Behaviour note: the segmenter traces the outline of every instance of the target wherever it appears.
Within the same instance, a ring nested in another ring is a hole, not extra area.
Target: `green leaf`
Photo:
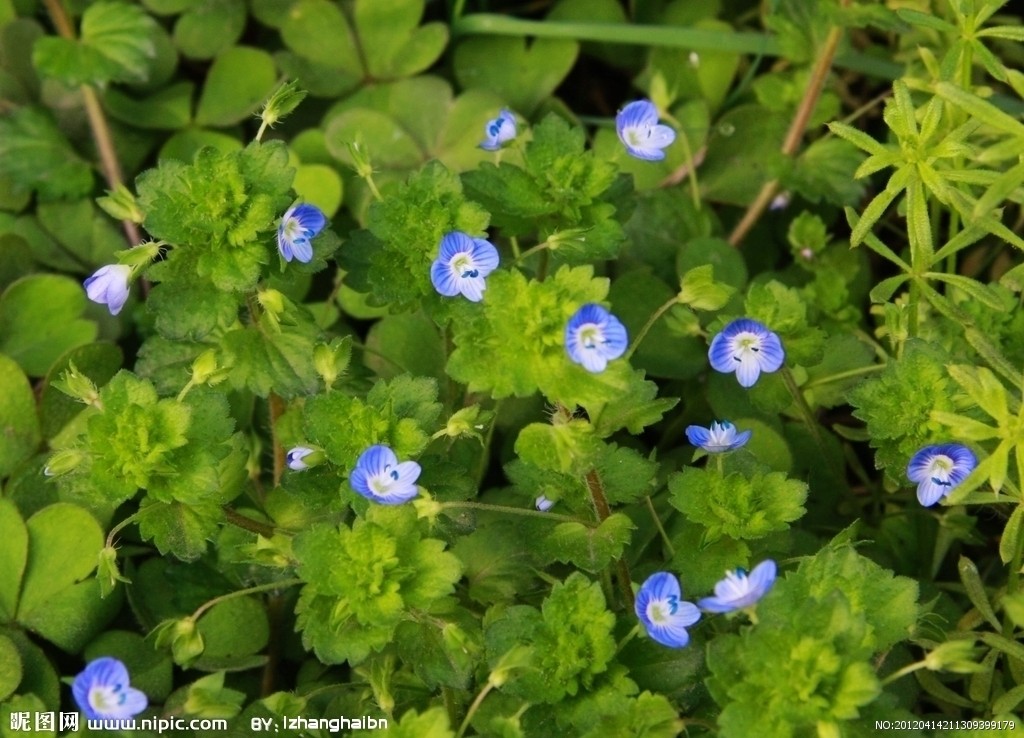
[[[716,540],[724,535],[736,539],[749,540],[762,538],[772,532],[789,529],[789,523],[801,518],[806,511],[802,504],[806,500],[808,488],[803,482],[787,479],[785,474],[757,472],[749,479],[736,472],[725,476],[715,471],[689,467],[669,478],[670,502],[692,520],[708,528],[708,540]]]
[[[708,151],[700,170],[701,186],[707,199],[716,202],[745,206],[752,202],[765,182],[779,177],[788,163],[780,151],[788,123],[788,117],[782,113],[771,111],[757,105],[748,104],[736,107],[723,115],[708,142]]]
[[[246,18],[246,8],[243,0],[203,0],[194,4],[177,19],[173,31],[174,43],[184,56],[199,59],[209,59],[236,43],[244,30]]]
[[[939,82],[935,88],[936,94],[968,113],[975,119],[1004,133],[1017,138],[1024,137],[1024,124],[1005,113],[992,104],[973,94],[949,82]]]
[[[710,265],[704,265],[690,270],[683,275],[679,297],[679,303],[691,306],[694,310],[713,311],[722,309],[734,291],[730,286],[714,281],[714,267]]]
[[[73,40],[57,37],[48,37],[38,40],[33,51],[33,62],[41,74],[54,78],[69,86],[88,84],[104,86],[110,82],[138,82],[146,80],[149,72],[149,60],[157,54],[154,39],[156,24],[140,7],[126,3],[101,1],[89,6],[82,15],[80,39]]]
[[[989,369],[982,367],[976,367],[965,365],[948,365],[947,370],[952,378],[957,382],[967,395],[1002,427],[1007,427],[1011,421],[1009,416],[1007,391],[1003,385]]]
[[[365,59],[367,72],[375,79],[390,79],[411,76],[427,69],[439,58],[448,40],[448,29],[443,23],[433,22],[418,26],[425,7],[425,0],[394,0],[385,4],[374,0],[357,0],[354,11],[354,17]]]
[[[6,700],[17,688],[22,679],[23,667],[20,655],[14,643],[7,636],[0,635],[0,701]]]
[[[79,157],[46,111],[30,107],[21,107],[0,119],[0,177],[10,180],[13,194],[21,194],[35,190],[43,200],[51,200],[83,197],[92,191],[93,177],[90,165]]]
[[[296,537],[294,547],[299,564],[299,576],[306,581],[296,607],[298,628],[303,632],[303,643],[327,663],[358,662],[388,643],[407,609],[427,610],[436,601],[448,595],[461,575],[461,565],[454,555],[444,550],[444,543],[436,539],[422,538],[412,506],[391,507],[377,506],[370,508],[366,519],[357,519],[351,528],[318,525]]]
[[[553,560],[572,564],[588,572],[597,573],[622,556],[625,547],[631,540],[631,531],[636,527],[626,515],[619,513],[614,513],[596,527],[589,527],[577,522],[559,523],[541,542],[541,551],[546,560]]]
[[[22,370],[12,359],[0,353],[0,385],[5,389],[0,396],[0,433],[4,441],[0,444],[0,478],[9,477],[16,467],[33,455],[39,446],[40,438],[40,427],[31,386]]]
[[[29,543],[28,531],[14,503],[6,499],[0,499],[0,573],[0,614],[6,622],[13,620],[17,609],[23,574],[27,563]]]
[[[172,554],[183,561],[194,561],[206,552],[208,540],[213,538],[223,518],[223,514],[219,505],[183,504],[175,501],[168,503],[149,500],[140,507],[138,521],[140,533],[145,540],[152,540],[162,555]]]
[[[389,727],[385,734],[389,738],[454,738],[455,733],[451,728],[447,711],[442,707],[433,707],[420,714],[413,708],[405,712],[398,723],[393,727]]]
[[[116,88],[111,88],[104,93],[103,100],[105,109],[109,112],[112,118],[139,128],[158,130],[176,130],[186,127],[191,121],[194,84],[189,81],[168,86],[145,98],[137,99]]]
[[[369,350],[364,353],[364,363],[381,378],[390,378],[406,372],[416,375],[443,378],[444,374],[445,354],[441,334],[431,320],[421,313],[387,316],[374,323],[367,335],[365,343]]]
[[[530,552],[522,545],[517,531],[512,525],[491,525],[460,537],[451,550],[462,562],[468,587],[468,594],[471,599],[485,605],[500,602],[512,603],[518,592],[527,591],[536,579],[530,564]]]
[[[226,600],[216,605],[204,614],[196,623],[205,647],[202,654],[193,664],[195,668],[203,670],[218,670],[245,667],[251,668],[252,663],[265,661],[265,657],[252,658],[266,647],[269,637],[269,624],[266,610],[261,602],[251,596]]]
[[[196,111],[195,122],[201,126],[230,126],[248,119],[272,92],[277,81],[277,74],[273,58],[264,50],[243,46],[233,46],[226,49],[217,56],[207,73]]]
[[[93,341],[98,333],[96,324],[80,317],[86,303],[85,292],[78,283],[67,277],[51,274],[30,275],[12,284],[0,298],[0,351],[17,361],[29,376],[43,376],[57,359],[68,350]]]
[[[223,153],[210,148],[201,149],[190,166],[174,160],[163,160],[158,168],[143,173],[137,181],[139,207],[145,212],[144,226],[152,236],[175,244],[167,259],[151,266],[148,276],[157,281],[195,283],[197,276],[223,290],[241,291],[253,288],[269,255],[269,233],[292,200],[290,189],[294,173],[287,163],[287,150],[278,141],[265,144],[253,143],[240,152]],[[323,241],[323,234],[314,243]]]
[[[82,508],[66,503],[56,503],[38,512],[26,522],[29,541],[29,555],[17,611],[17,622],[68,651],[78,651],[99,632],[120,607],[120,597],[100,599],[98,583],[90,576],[96,567],[97,555],[103,544],[103,533],[95,519]]]
[[[370,293],[378,304],[394,303],[401,305],[410,304],[428,295],[437,295],[430,281],[430,265],[437,255],[442,236],[451,231],[461,231],[475,237],[482,236],[488,224],[488,215],[481,207],[465,199],[459,178],[438,162],[432,162],[414,174],[385,199],[374,203],[369,212],[369,233],[355,232],[340,255],[350,286],[358,291]],[[401,279],[394,279],[395,274],[406,275]]]
[[[46,438],[52,439],[70,422],[85,409],[81,402],[59,390],[54,384],[73,362],[78,372],[98,386],[104,386],[121,367],[123,359],[121,350],[114,344],[102,342],[96,342],[73,349],[61,357],[49,370],[39,405],[42,432]]]
[[[332,74],[340,77],[339,83],[347,89],[353,86],[363,75],[362,65],[359,59],[355,37],[345,16],[337,6],[327,0],[301,0],[293,5],[281,28],[281,35],[286,45],[299,56],[313,63],[330,68]]]
[[[454,69],[456,78],[462,88],[484,88],[496,92],[511,108],[528,115],[560,85],[576,61],[579,48],[578,42],[565,39],[537,38],[527,48],[527,39],[514,37],[492,37],[481,36],[465,39],[455,48]]]

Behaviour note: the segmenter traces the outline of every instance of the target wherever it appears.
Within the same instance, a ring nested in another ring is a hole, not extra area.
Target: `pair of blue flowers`
[[[627,104],[616,116],[616,132],[628,154],[636,158],[651,161],[659,161],[665,158],[664,149],[674,142],[676,135],[674,129],[659,123],[658,109],[650,100],[639,100]],[[482,150],[493,151],[499,150],[506,144],[517,136],[517,126],[514,114],[506,108],[501,110],[497,118],[488,121],[485,127],[485,139],[478,145]]]
[[[760,563],[748,574],[742,569],[727,572],[725,578],[716,583],[713,596],[700,599],[696,605],[682,600],[681,586],[676,576],[668,572],[658,572],[649,577],[640,587],[635,602],[635,613],[649,636],[658,643],[673,648],[682,648],[688,644],[690,638],[687,628],[697,622],[701,616],[700,610],[713,613],[729,613],[742,610],[750,610],[773,587],[777,574],[777,566],[773,560],[768,559]]]

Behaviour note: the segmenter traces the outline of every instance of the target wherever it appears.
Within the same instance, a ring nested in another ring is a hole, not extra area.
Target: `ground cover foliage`
[[[0,735],[23,735],[14,716],[73,710],[117,684],[131,696],[117,717],[229,718],[229,735],[249,735],[257,717],[287,734],[329,735],[328,727],[288,729],[284,717],[387,719],[387,735],[423,738],[581,736],[855,736],[875,733],[876,720],[907,721],[903,735],[1018,733],[1024,692],[1024,506],[1024,318],[1021,314],[1024,175],[1024,28],[999,0],[563,0],[533,3],[403,0],[0,0]]]

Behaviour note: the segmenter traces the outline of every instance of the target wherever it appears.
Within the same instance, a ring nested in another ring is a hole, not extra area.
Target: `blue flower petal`
[[[614,359],[623,355],[628,347],[628,335],[625,326],[613,315],[609,314],[604,331],[605,343],[602,348],[602,353],[609,359]]]
[[[499,264],[499,255],[497,249],[488,241],[484,239],[473,239],[473,247],[471,251],[471,255],[481,277],[485,277],[497,268]]]
[[[952,487],[948,484],[942,484],[938,483],[933,479],[925,479],[918,485],[917,494],[917,498],[920,504],[925,507],[929,507],[934,505],[947,494],[951,491]]]
[[[128,282],[132,272],[131,267],[119,264],[104,265],[92,275],[83,281],[83,285],[90,300],[99,304],[106,304],[111,315],[116,315],[120,312],[127,300],[130,290]]]
[[[483,292],[486,287],[486,282],[481,276],[474,278],[466,278],[459,280],[459,288],[462,295],[472,302],[480,302],[483,297]]]
[[[306,203],[302,203],[295,207],[291,210],[292,216],[298,220],[300,226],[303,230],[307,239],[311,239],[318,235],[327,223],[326,215],[320,209],[313,205]]]
[[[364,469],[371,476],[373,476],[384,473],[387,467],[394,467],[398,465],[398,460],[392,449],[384,445],[375,445],[370,447],[361,454],[356,464],[356,469]]]
[[[686,428],[685,434],[691,445],[705,449],[710,440],[710,433],[708,429],[697,425],[691,425]]]
[[[746,356],[734,362],[737,379],[740,385],[745,388],[749,388],[755,384],[761,372],[761,367],[757,358],[752,356]]]
[[[737,435],[734,441],[730,446],[730,450],[742,447],[748,442],[752,435],[752,430],[748,430],[742,432]]]
[[[769,331],[765,331],[758,356],[761,370],[770,373],[776,371],[781,368],[785,360],[785,353],[780,340],[777,335]]]
[[[443,296],[452,297],[460,293],[460,289],[456,277],[445,261],[439,259],[433,262],[430,275],[432,283],[436,291]]]
[[[472,254],[474,247],[474,241],[467,234],[457,231],[446,233],[442,238],[439,253],[439,259],[446,264],[459,253],[467,253]]]
[[[313,252],[310,241],[307,238],[303,237],[294,239],[291,244],[294,258],[300,262],[304,263],[308,263],[312,260]]]
[[[731,338],[723,331],[716,335],[712,340],[709,350],[709,361],[714,370],[724,373],[729,373],[735,371],[735,363],[731,343]]]

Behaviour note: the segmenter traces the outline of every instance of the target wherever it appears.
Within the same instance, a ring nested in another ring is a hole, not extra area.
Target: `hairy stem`
[[[231,592],[214,598],[206,602],[194,611],[190,619],[196,621],[207,611],[216,605],[228,600],[252,594],[257,594],[262,592],[286,589],[303,583],[302,579],[295,578],[267,583]]]
[[[227,522],[237,527],[263,536],[269,538],[275,535],[275,528],[268,524],[255,520],[244,515],[227,506],[223,506],[222,510],[227,520]]]
[[[82,85],[81,92],[92,136],[98,152],[101,166],[108,188],[113,190],[123,183],[123,176],[110,128],[101,106],[95,89],[87,85]],[[42,0],[59,35],[66,39],[75,40],[76,34],[61,0]],[[122,220],[122,227],[130,246],[138,244],[142,239],[137,224],[130,220]]]
[[[586,474],[585,480],[596,512],[600,522],[603,522],[610,517],[611,512],[604,489],[603,483],[595,468]],[[633,606],[632,578],[625,559],[621,558],[616,561],[616,572],[622,598],[626,607],[631,610]]]
[[[792,157],[798,149],[822,92],[843,35],[843,28],[833,27],[829,32],[813,68],[812,73],[803,97],[792,120],[781,148],[782,153],[788,157]],[[772,180],[764,184],[760,191],[730,235],[729,243],[735,247],[739,246],[777,194],[779,187],[779,180]],[[849,0],[842,0],[841,6],[849,6]]]
[[[590,527],[594,527],[590,522],[571,516],[523,508],[468,501],[441,502],[439,507],[443,510],[456,509],[471,509],[530,517],[538,517],[553,521],[581,523]]]

